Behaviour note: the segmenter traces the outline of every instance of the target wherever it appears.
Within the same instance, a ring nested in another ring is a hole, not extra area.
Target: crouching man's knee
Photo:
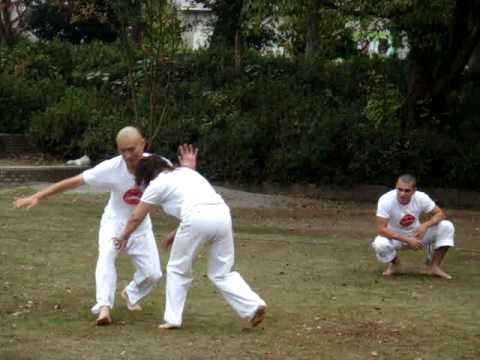
[[[374,249],[376,254],[377,260],[383,263],[388,263],[392,261],[397,256],[397,252],[391,240],[387,238],[381,236],[377,236],[374,240],[372,244],[373,249]]]
[[[444,247],[452,247],[454,246],[454,242],[455,228],[452,222],[448,220],[442,220],[438,225],[436,241],[435,242],[435,248]]]

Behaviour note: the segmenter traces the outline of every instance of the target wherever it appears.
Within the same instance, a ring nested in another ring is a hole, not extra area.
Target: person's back
[[[180,167],[172,170],[167,170],[162,172],[153,180],[149,184],[142,199],[146,201],[160,205],[166,213],[175,217],[181,220],[183,215],[196,205],[201,204],[225,204],[221,197],[204,177],[196,171],[186,167]]]
[[[187,168],[172,168],[156,155],[143,158],[136,172],[136,183],[146,187],[140,203],[134,211],[121,235],[114,239],[118,249],[124,249],[129,238],[154,205],[160,205],[166,213],[174,216],[180,220],[178,228],[171,238],[171,250],[167,269],[165,321],[160,327],[166,329],[182,327],[184,308],[189,287],[192,281],[192,265],[198,251],[204,244],[208,244],[208,266],[207,275],[228,302],[242,318],[249,319],[252,326],[256,326],[263,321],[266,311],[266,303],[249,286],[238,272],[232,271],[234,260],[234,243],[230,210],[221,197],[204,177],[195,171]]]

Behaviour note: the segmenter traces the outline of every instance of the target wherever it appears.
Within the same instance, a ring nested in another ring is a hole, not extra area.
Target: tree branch
[[[456,78],[458,78],[463,71],[475,48],[480,41],[480,27],[477,23],[473,28],[468,37],[464,42],[462,49],[458,52],[456,57],[449,68],[445,73],[445,75],[439,78],[435,83],[432,92],[432,97],[446,91]]]
[[[0,30],[1,34],[1,38],[0,40],[4,40],[6,43],[10,43],[12,39],[10,15],[10,11],[11,3],[9,0],[4,0],[6,1],[0,1],[0,24],[1,28]]]
[[[479,82],[480,80],[480,73],[478,72],[467,71],[463,77],[462,75],[461,81],[463,85],[473,82]]]
[[[352,16],[363,17],[368,16],[385,19],[394,20],[413,13],[414,9],[413,5],[408,7],[404,9],[395,9],[395,11],[390,11],[389,13],[383,14],[378,11],[372,9],[366,8],[360,9],[356,8],[354,9],[347,7],[347,8],[337,5],[334,1],[328,0],[317,0],[322,7],[340,11],[343,15],[348,16]]]
[[[328,0],[318,0],[317,3],[320,6],[336,10],[338,10],[338,6],[332,1]]]

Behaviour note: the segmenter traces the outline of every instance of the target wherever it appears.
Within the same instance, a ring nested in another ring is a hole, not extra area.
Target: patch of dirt
[[[255,193],[219,186],[215,186],[216,190],[220,193],[232,210],[233,218],[237,216],[242,219],[242,224],[237,225],[259,228],[272,228],[298,235],[308,235],[326,237],[334,239],[355,239],[370,243],[375,236],[375,218],[376,204],[367,202],[337,201],[307,198],[298,193],[293,196]],[[452,210],[446,209],[448,218],[453,222],[456,228],[456,247],[462,249],[467,249],[480,252],[480,242],[476,241],[480,235],[479,212],[472,210]],[[98,193],[105,192],[105,190],[92,188],[88,186],[82,186],[72,191],[78,193]],[[35,189],[41,189],[50,184],[44,183],[31,184]]]
[[[235,208],[258,208],[262,209],[275,208],[281,208],[304,207],[322,204],[322,201],[310,199],[303,197],[297,197],[281,195],[276,195],[255,193],[228,188],[220,186],[215,186],[216,191],[220,194],[230,207]]]
[[[355,239],[364,241],[368,243],[372,241],[376,232],[375,217],[376,203],[361,203],[312,199],[300,196],[295,196],[260,194],[226,188],[216,186],[217,190],[233,210],[233,216],[238,215],[248,226],[257,227],[267,227],[279,229],[300,235],[321,236],[342,239]],[[473,210],[445,209],[448,217],[454,224],[456,228],[456,248],[480,251],[480,243],[476,240],[480,235],[479,212]]]

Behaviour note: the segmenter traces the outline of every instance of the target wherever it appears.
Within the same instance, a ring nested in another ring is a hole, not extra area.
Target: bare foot
[[[167,330],[171,330],[181,328],[178,326],[176,326],[166,322],[158,326],[159,329]]]
[[[386,270],[383,273],[384,276],[390,276],[394,275],[398,273],[400,269],[400,265],[398,264],[390,263]]]
[[[251,327],[255,327],[259,325],[265,318],[266,314],[266,306],[262,306],[264,305],[258,307],[250,321]]]
[[[110,308],[107,306],[103,306],[100,308],[100,312],[98,317],[96,320],[96,325],[99,326],[104,326],[109,325],[112,323],[112,319],[110,315]]]
[[[431,275],[440,277],[446,279],[451,280],[452,278],[452,276],[445,272],[439,267],[435,265],[433,265],[428,268],[427,269],[427,273]]]
[[[133,311],[142,311],[142,307],[138,304],[133,304],[130,302],[126,288],[121,292],[121,297],[125,300],[128,310]]]

